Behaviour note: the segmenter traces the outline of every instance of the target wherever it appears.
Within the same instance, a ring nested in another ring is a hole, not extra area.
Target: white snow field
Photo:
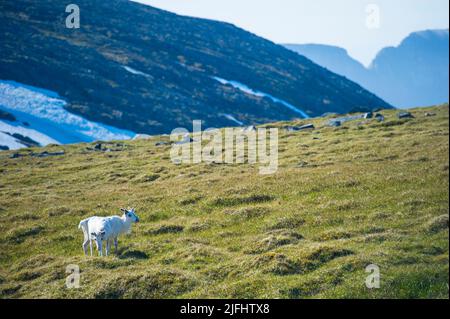
[[[0,119],[0,146],[5,146],[11,149],[17,149],[25,146],[20,138],[16,138],[11,135],[15,134],[19,134],[23,137],[28,137],[42,146],[50,144],[66,144],[82,142],[90,142],[98,140],[106,141],[113,140],[124,140],[133,138],[135,134],[134,132],[123,130],[110,126],[90,121],[80,116],[71,113],[63,108],[67,103],[54,92],[34,87],[11,81],[0,80],[0,109],[13,115],[17,121],[9,121],[4,119]]]
[[[259,97],[263,97],[271,99],[274,102],[280,104],[305,118],[309,118],[309,117],[305,112],[293,105],[283,100],[266,93],[252,89],[246,85],[236,81],[228,80],[218,77],[214,77],[212,78],[224,85],[230,85],[244,92],[245,93]]]

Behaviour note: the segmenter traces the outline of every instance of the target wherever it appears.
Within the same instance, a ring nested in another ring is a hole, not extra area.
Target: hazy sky
[[[351,56],[368,65],[380,49],[386,46],[398,45],[401,40],[413,31],[429,29],[449,29],[449,0],[443,0],[135,0],[137,1],[180,14],[230,22],[240,27],[278,43],[318,43],[336,45],[346,48]]]

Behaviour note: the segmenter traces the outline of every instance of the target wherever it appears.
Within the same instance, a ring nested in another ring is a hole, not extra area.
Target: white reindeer
[[[79,229],[82,229],[84,235],[83,250],[86,256],[88,254],[87,249],[89,244],[91,256],[93,256],[92,241],[95,241],[100,256],[103,256],[103,246],[102,244],[105,240],[106,244],[105,254],[108,256],[110,249],[111,240],[113,239],[116,253],[118,248],[118,236],[125,233],[131,233],[131,227],[133,223],[139,222],[139,219],[135,212],[134,208],[129,209],[120,209],[124,213],[122,217],[117,216],[105,217],[99,217],[95,216],[82,220],[79,224]]]

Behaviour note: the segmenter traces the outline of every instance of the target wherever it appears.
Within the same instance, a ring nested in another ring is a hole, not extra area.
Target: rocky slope
[[[54,91],[67,102],[66,109],[87,119],[139,133],[167,133],[178,126],[189,127],[193,119],[202,119],[207,127],[234,125],[238,122],[249,124],[302,117],[299,112],[286,106],[291,105],[310,116],[331,112],[344,113],[353,109],[389,108],[391,106],[358,85],[315,64],[306,58],[264,39],[226,23],[180,16],[151,7],[123,0],[101,1],[77,0],[81,13],[81,26],[78,30],[65,28],[65,3],[54,0],[33,1],[18,0],[0,2],[0,78]],[[253,91],[246,90],[218,81],[214,77],[237,82]]]

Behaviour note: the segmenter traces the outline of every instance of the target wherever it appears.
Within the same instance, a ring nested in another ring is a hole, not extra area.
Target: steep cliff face
[[[150,133],[166,133],[177,127],[190,125],[193,119],[203,120],[206,126],[219,126],[236,125],[236,121],[251,124],[301,117],[300,113],[285,105],[291,105],[310,116],[319,115],[325,112],[347,112],[353,109],[370,109],[391,106],[358,85],[315,64],[306,58],[227,23],[180,16],[151,7],[123,0],[101,1],[77,0],[81,15],[79,30],[65,28],[66,8],[62,1],[50,0],[29,1],[18,0],[0,2],[0,78],[54,91],[67,102],[66,109],[91,120],[135,132]],[[252,90],[244,90],[222,81],[217,81],[214,77],[237,82]]]

